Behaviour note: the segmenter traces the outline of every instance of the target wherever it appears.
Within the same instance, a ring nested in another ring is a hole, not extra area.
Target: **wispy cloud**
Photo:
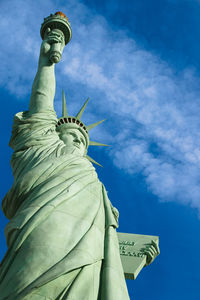
[[[65,50],[62,63],[57,66],[57,76],[58,90],[64,85],[74,101],[86,94],[96,99],[91,104],[88,114],[89,122],[103,115],[109,116],[112,121],[107,122],[106,133],[107,143],[113,143],[114,147],[110,151],[110,156],[117,167],[130,174],[142,173],[149,188],[162,201],[177,201],[181,203],[188,204],[200,210],[200,187],[199,183],[200,173],[200,123],[199,119],[200,107],[199,103],[200,91],[200,80],[192,69],[187,69],[180,74],[157,56],[146,49],[141,49],[129,34],[120,30],[112,29],[103,17],[93,13],[85,6],[77,1],[68,1],[66,7],[56,6],[52,0],[45,1],[42,8],[35,5],[33,1],[10,0],[1,2],[0,7],[5,13],[1,16],[0,25],[2,32],[1,42],[6,45],[0,55],[2,63],[2,71],[0,84],[18,97],[25,97],[29,91],[35,71],[40,42],[39,33],[40,24],[43,17],[59,9],[69,14],[73,32],[73,39]],[[103,139],[103,132],[99,132]]]

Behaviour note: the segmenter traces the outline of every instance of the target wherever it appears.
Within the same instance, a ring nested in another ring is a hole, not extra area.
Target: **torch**
[[[58,29],[59,30],[63,33],[65,41],[65,45],[70,41],[72,34],[71,28],[68,19],[64,13],[60,12],[56,12],[54,15],[52,14],[48,17],[43,19],[45,20],[44,21],[41,26],[40,33],[43,40],[44,40],[45,32],[49,30],[50,31],[54,29]],[[60,61],[62,52],[61,51],[61,43],[55,43],[51,45],[50,54],[50,61],[53,63],[57,63]]]

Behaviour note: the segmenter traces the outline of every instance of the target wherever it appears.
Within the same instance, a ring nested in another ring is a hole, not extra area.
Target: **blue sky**
[[[1,0],[0,5],[1,16],[0,21],[1,34],[0,47],[1,74],[0,78],[1,114],[1,199],[12,185],[12,173],[9,162],[12,151],[8,147],[13,115],[17,112],[27,109],[32,83],[37,67],[37,62],[41,40],[39,32],[43,18],[56,11],[61,10],[68,15],[72,28],[72,39],[65,49],[62,60],[56,67],[57,90],[55,100],[55,107],[59,117],[61,113],[61,95],[64,88],[68,102],[69,112],[74,115],[88,96],[92,98],[82,120],[87,124],[106,118],[106,122],[93,131],[91,138],[112,145],[107,149],[91,148],[89,153],[95,160],[104,165],[103,169],[96,167],[101,181],[105,184],[110,199],[120,212],[120,224],[119,231],[142,234],[159,235],[161,254],[152,265],[144,269],[139,275],[136,281],[128,281],[128,287],[131,299],[152,300],[199,299],[199,276],[200,263],[199,258],[200,236],[200,120],[200,0],[123,0],[79,1],[45,0],[41,2],[30,0]],[[1,226],[0,230],[1,244],[0,254],[2,258],[6,250],[3,230],[7,221],[1,213],[0,218]]]

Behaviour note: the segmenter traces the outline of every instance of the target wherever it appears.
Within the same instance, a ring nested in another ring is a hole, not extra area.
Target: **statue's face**
[[[64,143],[64,144],[72,150],[72,153],[74,153],[78,154],[82,156],[85,154],[86,150],[86,142],[85,138],[81,132],[77,129],[75,129],[71,128],[67,129],[66,128],[59,132],[59,136],[60,138]]]

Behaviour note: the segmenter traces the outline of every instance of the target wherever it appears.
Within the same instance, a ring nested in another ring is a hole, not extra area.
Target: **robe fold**
[[[2,201],[2,208],[6,217],[10,220],[5,229],[8,250],[0,266],[0,300],[58,299],[79,300],[129,300],[120,258],[116,229],[118,225],[116,210],[112,207],[103,184],[99,181],[95,169],[87,158],[73,154],[69,154],[65,145],[60,139],[55,129],[57,118],[55,112],[32,114],[28,112],[19,113],[15,116],[10,144],[14,151],[11,161],[14,179],[12,187]]]

